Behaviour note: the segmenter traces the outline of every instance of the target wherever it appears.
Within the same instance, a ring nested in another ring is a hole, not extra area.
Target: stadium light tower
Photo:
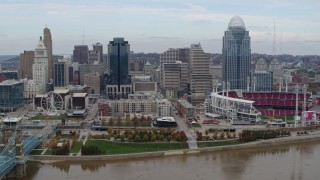
[[[298,113],[298,101],[299,87],[297,84],[295,87],[294,93],[295,91],[296,97],[296,102],[295,117],[295,127],[297,127],[298,121],[298,117],[299,119],[298,115],[299,111]]]
[[[306,116],[305,118],[306,112],[306,100],[307,86],[305,83],[302,87],[302,91],[304,96],[303,108],[304,116],[300,116],[302,117],[303,125],[304,126],[306,126]]]

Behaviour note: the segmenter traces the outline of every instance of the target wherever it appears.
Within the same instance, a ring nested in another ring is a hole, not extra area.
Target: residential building
[[[247,31],[244,23],[242,19],[238,16],[233,16],[229,22],[228,29],[224,33],[223,41],[222,56],[222,78],[225,83],[230,83],[230,89],[240,89],[245,90],[247,87],[247,79],[250,75],[251,67],[251,52],[249,31]]]
[[[157,106],[156,112],[158,117],[167,117],[172,115],[172,107],[171,102],[167,99],[163,99],[159,100],[156,100]]]

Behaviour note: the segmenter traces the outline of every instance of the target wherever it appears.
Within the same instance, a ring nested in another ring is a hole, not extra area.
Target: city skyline
[[[231,17],[238,15],[243,19],[247,28],[250,32],[252,53],[259,53],[272,54],[274,25],[276,33],[276,54],[311,55],[319,55],[320,37],[319,33],[320,25],[318,21],[320,14],[317,10],[320,6],[320,2],[313,0],[301,2],[297,0],[284,0],[280,2],[273,0],[266,0],[262,2],[257,2],[250,0],[239,2],[201,1],[197,2],[189,1],[161,1],[157,0],[151,1],[141,0],[133,2],[129,1],[116,2],[118,1],[103,2],[96,0],[88,2],[74,0],[66,2],[59,0],[54,2],[33,0],[27,1],[22,0],[10,1],[4,1],[0,2],[0,21],[3,25],[0,31],[0,55],[16,54],[33,48],[37,41],[37,37],[42,34],[41,29],[47,27],[51,30],[53,43],[53,54],[72,54],[73,46],[84,44],[89,45],[99,42],[105,45],[115,37],[124,37],[130,42],[133,52],[155,52],[160,53],[169,48],[182,48],[194,43],[200,43],[206,53],[222,53],[222,33],[226,30]]]

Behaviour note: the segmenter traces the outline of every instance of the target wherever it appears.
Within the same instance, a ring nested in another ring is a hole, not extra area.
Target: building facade
[[[84,77],[84,85],[88,86],[89,87],[90,87],[89,93],[92,94],[100,94],[101,82],[101,75],[98,73],[88,73],[90,74],[85,74]]]
[[[53,68],[54,70],[53,66],[54,66],[53,60],[54,62],[53,58],[52,43],[52,39],[50,29],[49,29],[46,27],[43,31],[43,42],[45,46],[47,51],[48,61],[48,82],[53,79]]]
[[[263,91],[267,92],[272,91],[273,83],[273,73],[269,71],[255,70],[257,71],[252,72],[251,75],[251,85],[252,91]]]
[[[180,61],[177,61],[173,63],[164,63],[163,66],[163,74],[162,72],[163,78],[163,88],[164,88],[166,92],[167,98],[174,98],[178,97],[179,91],[187,92],[188,76],[188,64]],[[170,91],[172,92],[167,92]]]
[[[57,87],[64,87],[69,85],[69,63],[65,60],[61,60],[54,64],[54,86]]]
[[[23,81],[11,80],[6,80],[0,83],[0,111],[3,112],[9,112],[14,111],[18,108],[24,105],[24,98],[23,96],[24,90],[24,85]]]
[[[110,64],[110,75],[107,81],[106,89],[107,91],[107,95],[112,95],[108,97],[112,99],[117,99],[121,97],[122,97],[126,98],[131,91],[131,79],[129,75],[129,60],[130,46],[128,42],[129,41],[124,41],[124,38],[114,38],[112,42],[111,40],[108,45],[108,57]]]
[[[163,99],[159,100],[156,100],[157,106],[156,113],[157,111],[157,116],[160,117],[167,117],[172,115],[172,107],[171,102],[167,99]]]
[[[98,60],[99,64],[103,63],[104,62],[103,49],[103,45],[100,43],[96,43],[94,44],[93,45],[93,51],[98,52],[99,53],[99,57]]]
[[[190,84],[191,96],[191,101],[193,105],[196,105],[204,101],[205,98],[208,92],[212,91],[212,76],[209,71],[209,58],[204,52],[200,44],[192,44],[190,50],[190,72],[191,70],[190,79]]]
[[[222,77],[224,82],[230,82],[230,89],[241,89],[246,90],[247,79],[250,75],[251,67],[251,49],[249,31],[247,31],[244,23],[242,19],[238,16],[233,16],[229,23],[228,29],[224,32],[222,54],[222,72],[223,70]]]
[[[24,52],[20,54],[20,60],[19,77],[22,78],[31,78],[33,77],[32,70],[32,66],[34,62],[35,51],[24,51]]]
[[[80,64],[88,64],[89,54],[88,56],[89,49],[88,51],[88,46],[86,45],[76,45],[75,47],[74,45],[73,56],[73,62],[78,62]]]

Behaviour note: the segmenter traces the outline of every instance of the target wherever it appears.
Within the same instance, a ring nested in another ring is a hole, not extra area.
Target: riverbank
[[[262,140],[246,143],[234,145],[223,146],[213,147],[209,147],[193,149],[187,149],[168,151],[147,152],[143,153],[122,154],[114,155],[104,155],[82,156],[64,156],[42,155],[30,155],[29,160],[33,161],[37,161],[43,163],[51,163],[65,161],[99,161],[97,160],[109,161],[120,160],[135,159],[153,157],[159,157],[173,155],[185,155],[199,153],[204,153],[217,151],[232,150],[244,149],[261,147],[265,147],[279,145],[283,145],[299,143],[305,142],[316,141],[320,141],[320,134],[311,134],[309,135],[299,136],[276,138],[274,139]]]

